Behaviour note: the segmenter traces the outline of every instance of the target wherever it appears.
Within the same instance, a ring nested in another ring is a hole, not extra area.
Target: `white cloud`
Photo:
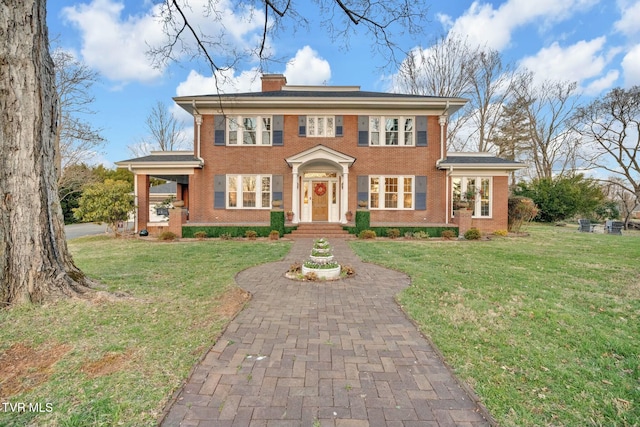
[[[607,37],[602,36],[588,42],[584,40],[567,47],[562,47],[556,42],[552,43],[549,47],[541,49],[536,55],[523,58],[520,62],[520,66],[524,67],[533,72],[538,82],[545,80],[553,80],[574,81],[581,85],[587,80],[601,76],[610,60],[610,56],[603,53]],[[604,80],[600,79],[600,84],[614,76],[609,73]]]
[[[234,69],[218,72],[213,76],[204,76],[197,71],[191,70],[185,81],[179,84],[175,91],[178,96],[185,96],[206,95],[220,93],[256,92],[261,90],[261,73],[256,67],[239,73]],[[294,58],[288,61],[284,73],[287,79],[287,83],[291,85],[319,85],[328,82],[331,76],[331,71],[329,63],[317,55],[319,54],[310,47],[306,46],[297,52]]]
[[[162,4],[150,5],[143,13],[136,15],[126,14],[124,3],[120,0],[94,0],[90,2],[64,8],[62,12],[63,16],[79,30],[82,38],[81,54],[85,63],[113,81],[126,82],[134,81],[149,82],[155,80],[163,74],[165,67],[154,67],[147,54],[150,48],[158,48],[166,44],[167,39],[160,16]],[[207,0],[190,0],[188,5],[182,5],[191,25],[201,34],[205,34],[219,45],[211,50],[219,57],[213,59],[223,62],[226,57],[236,58],[238,54],[249,51],[255,41],[254,31],[262,29],[261,16],[248,6],[234,7],[230,0],[223,0],[211,3]],[[180,41],[180,46],[193,47],[193,42],[185,33]],[[209,4],[213,4],[214,10],[208,9]],[[174,55],[180,56],[181,52],[174,51]]]
[[[634,85],[640,85],[640,44],[638,44],[628,51],[628,52],[624,57],[621,64],[623,69],[625,86],[630,87]]]
[[[179,84],[176,90],[177,96],[184,96],[207,95],[221,93],[253,92],[261,90],[261,83],[258,69],[253,69],[242,71],[238,76],[233,68],[222,72],[216,72],[215,76],[204,76],[196,71],[192,70],[187,77],[187,79]]]
[[[144,55],[150,46],[158,46],[163,39],[162,26],[150,13],[138,16],[130,16],[125,19],[120,18],[124,8],[124,4],[106,0],[95,0],[89,4],[81,4],[63,9],[63,15],[81,31],[83,37],[81,52],[84,62],[112,81],[150,81],[162,75],[162,70],[154,67]]]
[[[632,36],[639,32],[640,32],[640,27],[637,25],[640,20],[640,0],[634,4],[620,4],[621,12],[621,19],[614,23],[614,29],[619,32],[627,36]]]
[[[284,73],[287,79],[288,84],[297,85],[319,85],[328,83],[331,77],[331,68],[328,61],[318,56],[318,53],[309,46],[304,46],[302,49],[298,50],[294,58],[288,61]]]
[[[449,30],[457,34],[468,36],[470,41],[479,45],[484,45],[497,50],[502,50],[511,44],[512,32],[518,28],[535,22],[543,29],[547,27],[552,23],[561,21],[566,19],[578,11],[587,9],[599,0],[508,0],[495,9],[492,4],[475,1],[464,14],[455,20],[446,15],[438,15],[440,22]]]

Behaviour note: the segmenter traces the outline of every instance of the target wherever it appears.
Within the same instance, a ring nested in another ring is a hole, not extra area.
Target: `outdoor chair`
[[[579,219],[578,222],[579,223],[579,227],[578,231],[581,232],[593,232],[595,226],[591,225],[590,220],[586,219]]]
[[[624,223],[620,221],[607,221],[606,225],[606,229],[607,233],[612,234],[620,235],[622,234],[622,230],[624,226]]]

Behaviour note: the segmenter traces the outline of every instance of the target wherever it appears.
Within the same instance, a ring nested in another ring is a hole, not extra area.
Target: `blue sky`
[[[443,1],[431,1],[425,36],[420,39],[399,37],[398,43],[407,51],[417,46],[427,47],[434,37],[453,31],[501,52],[504,60],[529,69],[541,80],[547,79],[576,81],[586,97],[599,96],[614,87],[629,87],[640,83],[640,0],[563,0]],[[154,17],[158,1],[106,0],[49,0],[48,5],[49,38],[58,37],[58,44],[84,62],[99,74],[99,80],[93,87],[96,114],[87,118],[101,129],[108,144],[90,161],[112,167],[114,162],[132,157],[127,148],[145,135],[144,120],[158,100],[172,107],[172,96],[214,93],[211,74],[203,64],[191,61],[184,57],[178,62],[159,68],[153,67],[146,53],[149,47],[161,44],[163,40],[162,26]],[[295,34],[285,33],[269,41],[268,48],[283,61],[269,64],[267,72],[286,74],[289,84],[359,85],[363,90],[389,91],[394,69],[382,68],[387,62],[384,55],[372,53],[367,33],[356,33],[350,38],[348,50],[339,42],[331,41],[324,30],[312,21],[309,30],[299,29]],[[247,18],[251,12],[229,0],[217,0],[229,34],[226,43],[239,49],[246,48],[261,33],[261,22]],[[240,63],[228,74],[229,82],[224,88],[228,93],[259,90],[260,82],[255,77],[258,64],[248,60]],[[213,31],[218,30],[198,12],[205,0],[189,0],[196,22]],[[303,1],[304,12],[311,17],[318,13],[311,2]],[[174,109],[178,118],[187,119],[178,109]],[[191,123],[187,122],[186,132],[190,131]]]

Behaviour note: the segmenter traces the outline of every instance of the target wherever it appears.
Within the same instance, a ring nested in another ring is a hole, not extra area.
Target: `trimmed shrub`
[[[376,237],[376,232],[372,230],[362,230],[358,235],[359,238],[362,239],[375,239]]]
[[[497,236],[506,237],[508,235],[508,231],[506,230],[496,230],[492,233]]]
[[[207,237],[207,233],[204,231],[199,231],[195,233],[194,232],[194,237],[198,239],[198,240],[202,240],[206,238]]]
[[[397,228],[386,229],[386,236],[392,239],[395,239],[399,237],[400,235],[400,230]]]
[[[440,235],[441,237],[442,238],[446,240],[450,240],[456,237],[456,235],[454,231],[452,230],[443,230]]]
[[[420,230],[413,233],[413,237],[416,239],[427,239],[430,237],[428,233],[427,232],[423,230]]]
[[[465,232],[464,235],[465,239],[470,240],[479,240],[482,236],[480,230],[476,228],[472,228]]]
[[[282,237],[285,233],[285,213],[281,209],[277,211],[271,211],[270,216],[270,230],[277,230]]]
[[[357,210],[355,217],[355,233],[357,234],[364,230],[370,229],[370,212],[363,210]]]
[[[164,241],[172,241],[176,239],[177,237],[178,236],[174,233],[169,231],[164,231],[159,235],[158,239]]]
[[[272,240],[278,240],[280,237],[280,232],[277,230],[272,230],[269,235],[269,239]]]
[[[258,234],[257,233],[255,230],[247,230],[245,233],[245,237],[249,239],[250,240],[256,240]]]

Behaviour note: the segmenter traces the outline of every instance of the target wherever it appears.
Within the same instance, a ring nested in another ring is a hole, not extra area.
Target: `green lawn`
[[[363,259],[406,272],[412,277],[412,286],[399,296],[399,301],[441,351],[458,376],[471,385],[494,417],[504,426],[640,426],[640,234],[619,236],[578,233],[574,229],[536,226],[529,229],[531,236],[520,238],[494,238],[490,241],[466,242],[414,241],[357,241],[351,245]]]
[[[230,312],[217,310],[226,296],[235,294],[234,276],[240,270],[260,263],[281,259],[291,246],[284,242],[199,241],[166,243],[128,239],[113,239],[94,237],[69,242],[75,261],[82,270],[105,285],[109,291],[126,293],[135,298],[116,302],[105,301],[93,304],[69,301],[43,306],[32,306],[0,311],[0,353],[17,355],[13,365],[29,362],[24,373],[12,382],[0,375],[0,402],[38,404],[40,412],[0,413],[0,426],[154,426],[170,395],[187,376],[194,365],[215,340],[229,320]],[[16,387],[24,391],[15,394]]]

